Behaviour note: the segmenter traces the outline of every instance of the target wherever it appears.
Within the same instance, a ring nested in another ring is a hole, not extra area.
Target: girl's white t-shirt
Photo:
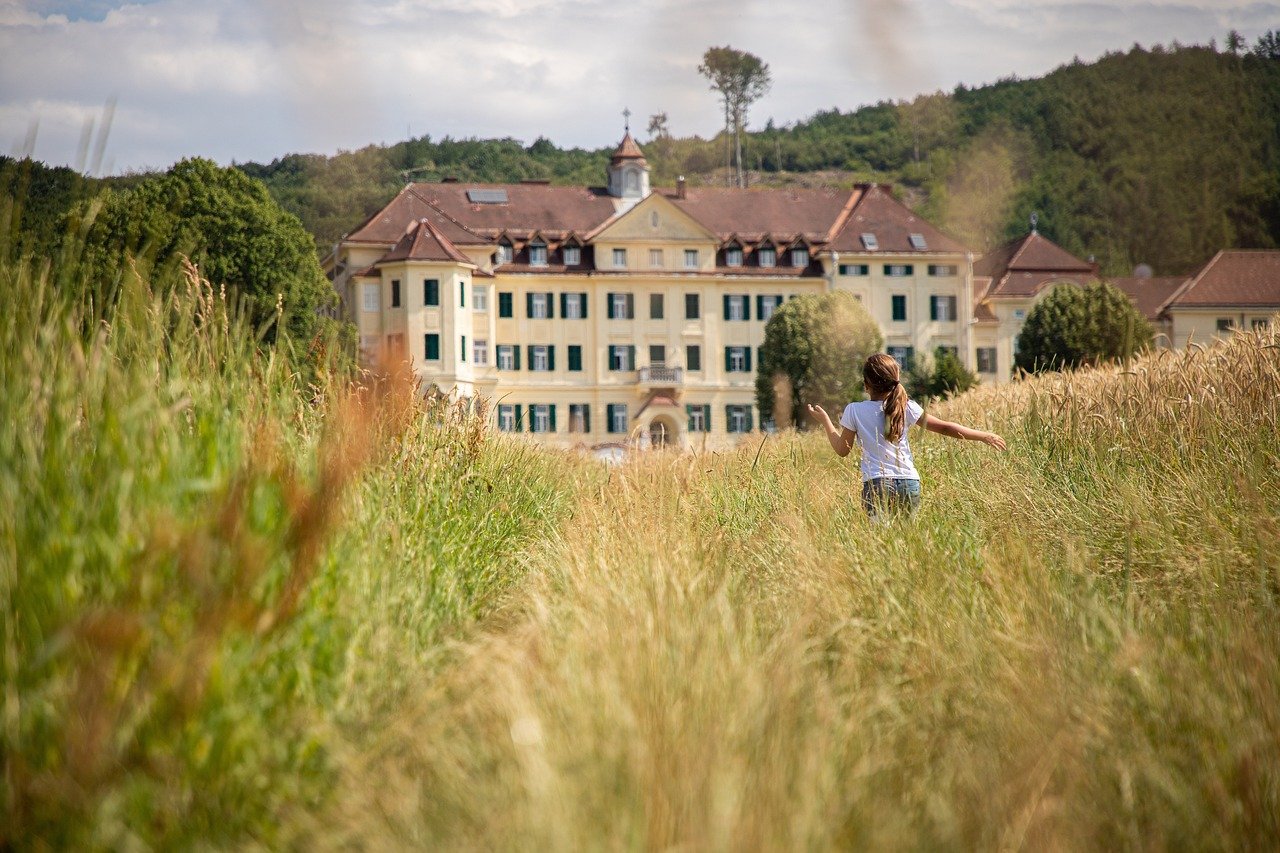
[[[914,463],[908,440],[908,431],[923,415],[923,408],[914,401],[908,401],[905,413],[903,434],[895,445],[885,437],[884,401],[869,401],[852,402],[845,408],[840,420],[841,426],[855,431],[862,449],[860,465],[863,481],[878,478],[919,479]]]

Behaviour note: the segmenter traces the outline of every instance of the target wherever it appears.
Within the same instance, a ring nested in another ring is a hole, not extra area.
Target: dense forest
[[[1042,77],[923,95],[910,102],[882,103],[848,112],[830,110],[783,128],[770,123],[744,137],[744,158],[752,185],[844,185],[870,180],[892,182],[906,202],[980,252],[1024,231],[1031,211],[1039,213],[1040,230],[1080,257],[1095,256],[1107,273],[1121,274],[1144,262],[1161,274],[1180,274],[1196,268],[1220,248],[1280,246],[1280,56],[1272,33],[1252,49],[1221,52],[1212,46],[1154,46],[1109,54],[1092,63],[1073,62]],[[292,154],[267,164],[245,163],[238,168],[263,182],[282,207],[298,216],[322,250],[383,204],[409,180],[458,179],[501,182],[540,178],[559,184],[602,184],[610,150],[561,149],[544,137],[528,145],[516,139],[434,139],[426,136],[387,146],[372,146],[334,156]],[[656,185],[669,185],[682,173],[695,185],[726,182],[725,140],[657,134],[643,142]],[[83,196],[93,183],[54,169],[59,179],[40,203],[42,216],[53,212],[59,192]]]

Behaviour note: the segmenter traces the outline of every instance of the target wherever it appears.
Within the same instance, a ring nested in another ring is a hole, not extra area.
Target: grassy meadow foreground
[[[1000,431],[1011,445],[1006,455],[928,435],[913,436],[926,502],[916,518],[873,529],[857,505],[857,464],[833,456],[820,435],[758,436],[733,455],[648,455],[612,469],[496,436],[464,409],[422,401],[394,377],[352,386],[323,372],[305,384],[275,352],[258,353],[237,315],[193,274],[185,293],[161,298],[135,279],[106,316],[67,302],[38,270],[0,269],[0,433],[3,806],[0,847],[529,848],[1275,848],[1280,836],[1280,341],[1244,332],[1215,349],[1152,356],[1133,365],[979,390],[937,407],[938,414]]]

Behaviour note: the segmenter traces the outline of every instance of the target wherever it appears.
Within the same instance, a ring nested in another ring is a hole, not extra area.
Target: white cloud
[[[1148,0],[1121,4],[1021,0],[812,0],[803,7],[784,7],[762,0],[579,0],[263,0],[162,0],[144,4],[0,1],[0,139],[20,140],[33,120],[41,121],[36,157],[74,164],[84,121],[113,96],[120,103],[109,144],[119,168],[166,165],[184,156],[205,155],[222,161],[265,160],[294,151],[331,151],[418,135],[548,137],[562,145],[605,146],[617,141],[624,105],[633,110],[633,127],[643,132],[649,114],[666,110],[674,133],[712,135],[720,124],[715,98],[695,70],[706,47],[727,44],[756,53],[772,66],[773,89],[752,111],[752,123],[797,121],[820,109],[845,108],[1014,75],[1036,76],[1078,55],[1087,60],[1134,43],[1204,42],[1239,27],[1250,40],[1280,18],[1280,2]]]

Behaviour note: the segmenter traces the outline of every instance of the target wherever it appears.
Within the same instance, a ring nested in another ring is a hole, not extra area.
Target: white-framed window
[[[861,241],[865,249],[869,251],[876,251],[879,249],[878,240],[875,234],[871,232],[863,232],[861,235]]]
[[[610,345],[609,352],[610,370],[625,372],[635,370],[633,354],[634,347],[627,345]]]
[[[928,266],[928,275],[935,277],[952,277],[958,274],[958,265],[936,264],[932,264]]]
[[[487,340],[477,339],[473,343],[473,361],[476,366],[488,366],[488,347]]]
[[[550,406],[545,404],[536,404],[530,406],[531,414],[531,432],[552,432],[552,427]]]
[[[783,301],[782,295],[766,295],[760,297],[759,316],[759,320],[767,322]]]
[[[869,273],[869,265],[865,264],[840,264],[838,268],[839,274],[843,276],[867,276]]]
[[[730,372],[745,372],[748,370],[747,361],[747,348],[739,346],[728,347],[727,362],[727,367]]]
[[[515,370],[515,350],[513,345],[499,345],[497,348],[497,366],[499,370]]]
[[[726,266],[731,267],[740,267],[743,263],[743,251],[741,247],[736,245],[731,245],[725,249],[725,258]]]
[[[1235,322],[1234,318],[1218,318],[1216,321],[1216,331],[1223,332],[1235,330]]]
[[[891,277],[904,277],[913,275],[913,265],[905,264],[886,264],[883,268],[884,275]]]
[[[747,432],[748,415],[747,411],[748,407],[740,405],[732,405],[727,407],[728,425],[728,432],[733,433],[740,433]]]
[[[530,319],[547,319],[549,315],[549,305],[552,295],[548,293],[532,293],[530,296]]]
[[[1251,319],[1251,328],[1255,331],[1267,331],[1270,327],[1270,322],[1269,318],[1263,317],[1256,317]]]
[[[365,283],[362,287],[362,306],[364,311],[377,312],[380,308],[381,285],[376,283]]]
[[[628,318],[628,305],[627,294],[621,293],[610,293],[611,309],[611,316],[615,318]]]
[[[757,251],[757,262],[760,267],[769,268],[776,266],[777,258],[775,247],[769,245],[760,247]]]
[[[549,347],[545,345],[532,345],[530,349],[529,369],[535,371],[546,371],[550,370],[550,364]]]
[[[649,266],[652,268],[662,268],[664,265],[664,253],[662,248],[651,248],[649,251]]]
[[[473,311],[484,312],[488,310],[488,287],[485,285],[473,285],[472,289],[473,299]]]
[[[977,364],[977,369],[979,373],[993,374],[997,373],[997,351],[996,347],[979,347],[975,349]]]
[[[626,268],[627,264],[627,254],[625,248],[615,248],[612,250],[613,268],[620,269]]]
[[[791,265],[794,267],[807,267],[809,264],[809,252],[807,248],[803,247],[795,247],[791,249]]]
[[[932,295],[931,300],[931,320],[946,322],[956,320],[957,306],[957,297],[946,295]]]
[[[562,247],[562,258],[565,265],[572,266],[580,264],[581,260],[581,250],[579,246],[573,245]]]
[[[566,293],[564,296],[564,319],[582,319],[583,315],[583,306],[582,301],[585,295],[578,293]]]
[[[530,266],[547,266],[547,247],[545,243],[539,240],[530,244],[529,249]]]
[[[696,249],[686,249],[684,252],[684,267],[687,269],[697,269],[699,265],[698,250]]]
[[[500,431],[507,432],[512,432],[516,430],[516,423],[515,408],[513,405],[501,404],[498,407],[498,427]]]
[[[589,404],[569,404],[569,414],[568,431],[572,433],[583,433],[590,432],[589,414],[590,410]]]
[[[505,241],[499,243],[496,262],[500,264],[510,263],[513,256],[513,248],[511,244]]]
[[[705,409],[702,405],[693,405],[688,410],[688,432],[707,432],[707,427]]]
[[[745,321],[747,318],[747,296],[743,295],[732,295],[727,297],[726,308],[727,306],[727,314],[726,319],[732,321]]]
[[[614,433],[626,433],[628,430],[628,414],[626,404],[611,404],[609,407],[610,431]]]

